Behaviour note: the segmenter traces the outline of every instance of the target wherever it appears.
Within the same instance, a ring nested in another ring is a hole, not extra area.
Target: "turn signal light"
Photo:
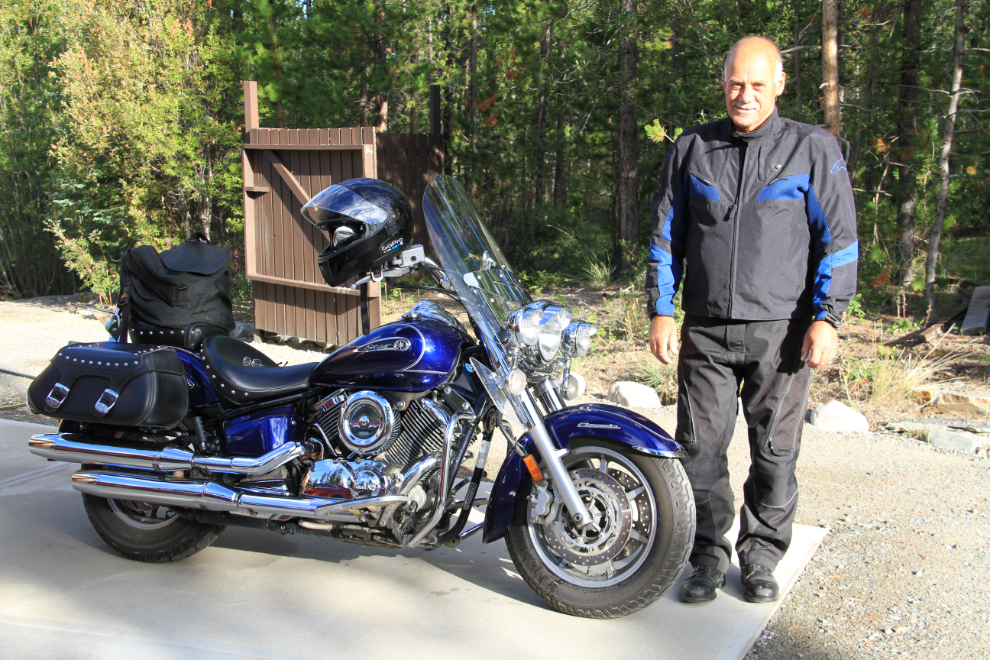
[[[523,460],[534,482],[538,483],[543,480],[543,476],[533,456],[531,454],[524,457]]]

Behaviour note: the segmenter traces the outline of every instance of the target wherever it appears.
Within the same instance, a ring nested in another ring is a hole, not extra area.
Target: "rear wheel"
[[[225,527],[187,520],[178,516],[168,507],[147,503],[109,499],[83,494],[84,507],[93,526],[104,541],[126,558],[144,562],[161,563],[181,560],[211,545]]]
[[[595,524],[578,529],[571,521],[565,507],[552,492],[529,480],[521,486],[506,542],[513,562],[528,585],[556,610],[573,615],[595,618],[614,618],[633,613],[656,601],[675,583],[687,562],[695,531],[695,507],[689,481],[679,461],[672,459],[655,459],[632,452],[628,447],[595,438],[576,440],[563,460]]]

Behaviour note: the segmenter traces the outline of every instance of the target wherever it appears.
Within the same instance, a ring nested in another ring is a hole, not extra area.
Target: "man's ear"
[[[786,86],[786,73],[782,71],[779,76],[776,96],[778,97],[783,94]]]

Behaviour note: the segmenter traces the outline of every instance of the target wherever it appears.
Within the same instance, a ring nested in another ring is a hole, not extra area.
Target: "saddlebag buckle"
[[[65,400],[70,390],[70,388],[60,383],[56,383],[46,398],[45,402],[47,407],[53,410],[58,409]]]
[[[98,417],[103,417],[112,409],[118,397],[118,394],[107,387],[101,395],[94,407]]]

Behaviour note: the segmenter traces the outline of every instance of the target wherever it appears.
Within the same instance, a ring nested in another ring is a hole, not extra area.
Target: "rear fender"
[[[632,450],[645,455],[662,458],[681,458],[684,454],[681,448],[665,430],[644,416],[624,408],[601,404],[582,404],[551,413],[543,421],[551,438],[558,448],[569,449],[572,440],[582,437],[595,437],[609,440],[629,446]],[[502,538],[512,519],[516,498],[523,478],[528,472],[520,456],[510,450],[493,485],[486,512],[483,542],[488,543]],[[529,453],[539,460],[541,456],[527,433],[517,442]]]

